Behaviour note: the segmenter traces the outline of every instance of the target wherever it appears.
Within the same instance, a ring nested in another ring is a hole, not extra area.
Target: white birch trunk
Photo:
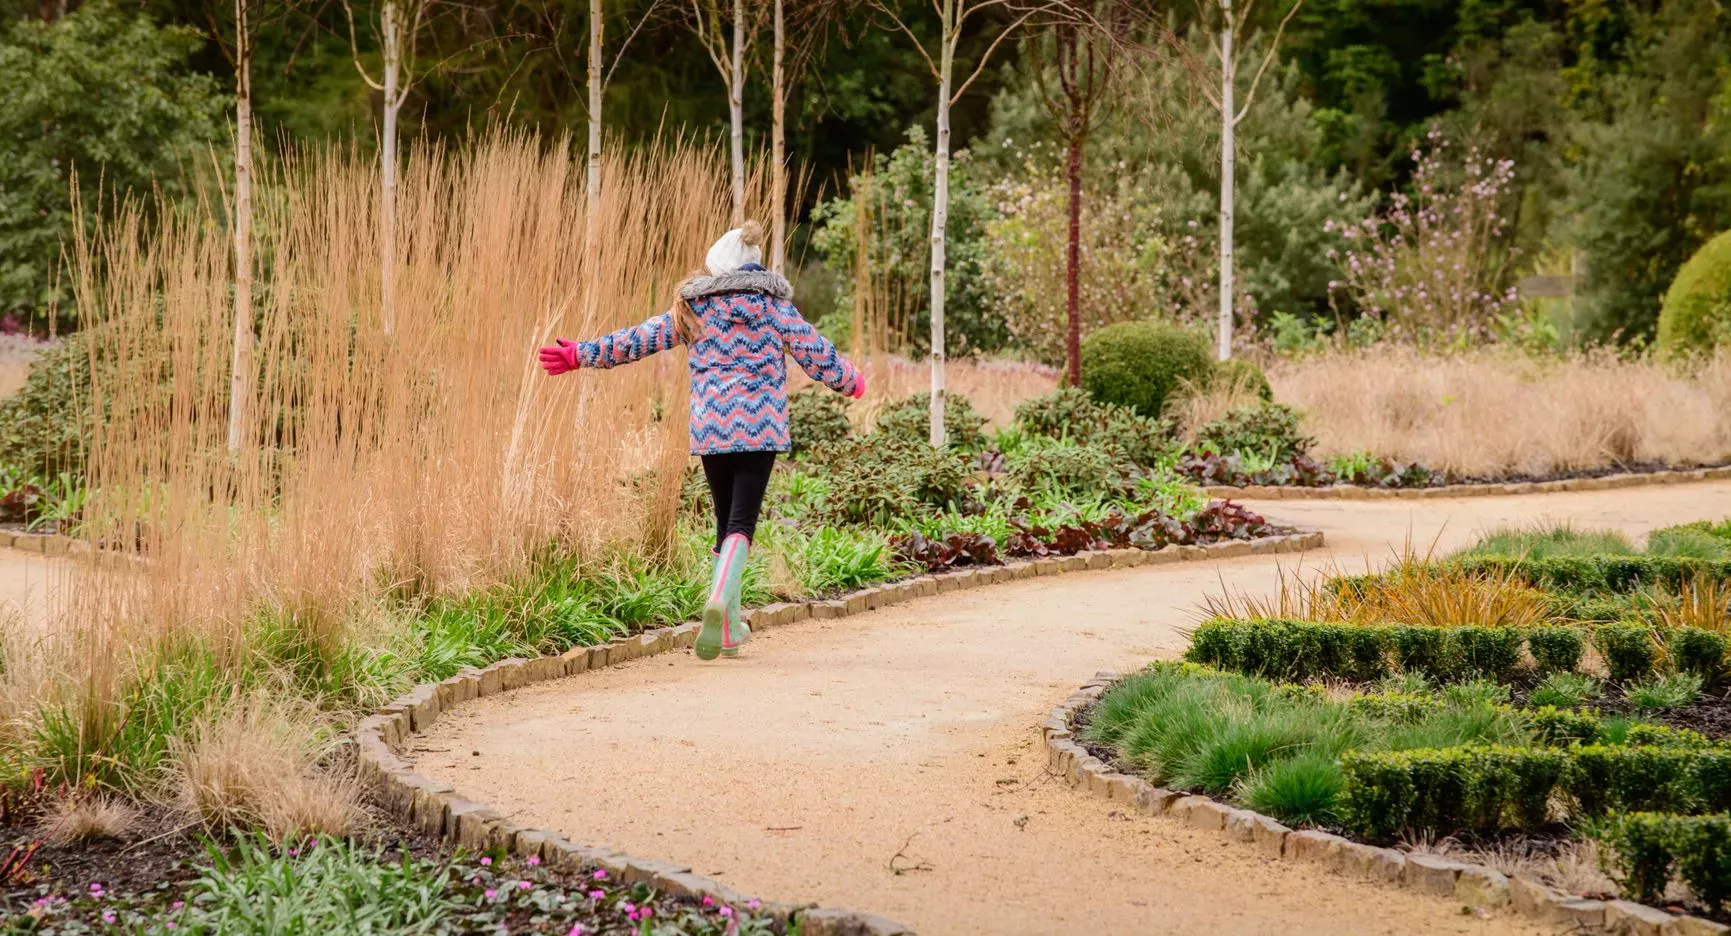
[[[930,323],[931,362],[930,441],[934,448],[942,449],[946,446],[945,407],[945,346],[944,313],[946,290],[946,237],[949,194],[950,144],[950,106],[956,26],[956,0],[943,0],[941,47],[935,154],[931,244]]]
[[[398,119],[403,98],[400,92],[401,42],[400,25],[396,0],[385,0],[382,16],[382,34],[384,49],[384,91],[381,152],[382,199],[381,224],[381,289],[383,328],[385,335],[393,333],[396,321],[396,198],[398,183]]]
[[[1222,67],[1221,109],[1222,121],[1220,201],[1219,217],[1220,239],[1219,308],[1217,358],[1223,361],[1231,358],[1234,318],[1234,251],[1235,113],[1234,88],[1235,83],[1231,0],[1222,0],[1223,24],[1221,45]]]
[[[246,0],[236,0],[236,75],[237,137],[234,220],[234,341],[231,368],[231,388],[227,443],[230,455],[239,453],[245,436],[252,393],[253,365],[252,271],[250,258],[252,218],[252,174],[250,69],[252,52]]]
[[[745,177],[743,147],[743,89],[745,81],[744,66],[745,16],[744,0],[734,0],[734,15],[731,64],[731,78],[728,85],[731,127],[731,162],[734,203],[734,225],[742,224],[745,219]]]
[[[603,0],[590,0],[590,42],[588,68],[588,140],[586,194],[586,260],[594,270],[597,259],[594,253],[598,245],[598,227],[602,174],[601,154],[602,132],[602,108]]]
[[[772,93],[772,179],[771,269],[782,273],[785,262],[785,246],[787,211],[786,203],[785,98],[784,56],[785,52],[784,17],[784,0],[774,0],[773,18]]]

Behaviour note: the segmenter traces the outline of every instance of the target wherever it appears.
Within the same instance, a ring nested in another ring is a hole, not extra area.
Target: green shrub
[[[1689,749],[1703,749],[1722,746],[1696,731],[1676,728],[1666,725],[1643,722],[1635,722],[1628,725],[1621,740],[1623,744],[1635,746],[1650,746]]]
[[[1194,633],[1184,659],[1248,675],[1299,681],[1328,676],[1368,682],[1387,674],[1388,629],[1380,627],[1281,620],[1242,621],[1215,619],[1205,622]]]
[[[1731,815],[1681,816],[1650,813],[1617,814],[1591,828],[1590,833],[1607,854],[1605,864],[1627,899],[1656,904],[1662,897],[1675,869],[1698,899],[1712,911],[1720,913],[1731,899]]]
[[[1548,705],[1544,705],[1529,712],[1535,733],[1542,742],[1550,745],[1591,744],[1599,739],[1601,720],[1594,714]]]
[[[1264,401],[1273,401],[1273,393],[1271,385],[1264,371],[1254,362],[1241,358],[1232,358],[1215,364],[1212,379],[1213,386],[1221,388],[1231,388],[1254,394]]]
[[[946,510],[963,499],[973,472],[965,455],[951,451],[936,451],[924,442],[888,442],[879,438],[826,449],[820,454],[827,469],[828,490],[820,519],[836,523],[869,523],[884,525],[894,520]]]
[[[1455,645],[1453,657],[1459,664],[1459,673],[1464,676],[1485,678],[1507,683],[1514,678],[1523,661],[1522,654],[1523,635],[1518,629],[1511,627],[1456,627],[1448,631]]]
[[[1536,706],[1577,707],[1601,696],[1601,688],[1597,680],[1590,675],[1566,671],[1556,671],[1547,676],[1532,692],[1529,701]]]
[[[1456,670],[1452,643],[1442,628],[1411,625],[1401,625],[1394,628],[1393,639],[1397,661],[1404,672],[1425,674],[1435,680],[1442,681],[1452,678]]]
[[[1708,685],[1716,684],[1726,675],[1727,658],[1731,653],[1731,639],[1724,634],[1692,627],[1670,629],[1665,640],[1665,649],[1678,670],[1698,676]]]
[[[896,443],[930,445],[930,393],[917,393],[886,404],[876,417],[875,432],[880,440]],[[983,447],[985,421],[966,396],[955,393],[945,393],[945,418],[946,443],[949,448],[970,451]]]
[[[1355,696],[1348,701],[1349,709],[1362,716],[1396,724],[1415,724],[1442,710],[1445,705],[1445,700],[1434,692],[1387,692]]]
[[[1644,903],[1657,903],[1671,880],[1678,844],[1674,821],[1679,817],[1650,813],[1617,814],[1591,827],[1589,835],[1609,850],[1601,861],[1625,898]]]
[[[1222,454],[1249,453],[1264,456],[1278,463],[1307,452],[1314,443],[1313,439],[1302,434],[1300,430],[1301,415],[1288,405],[1264,402],[1260,407],[1238,409],[1206,424],[1199,430],[1196,448]]]
[[[1390,752],[1349,751],[1340,758],[1345,780],[1339,801],[1345,826],[1370,839],[1385,840],[1409,830],[1421,830],[1441,836],[1463,831],[1492,832],[1507,828],[1530,828],[1547,824],[1550,794],[1565,771],[1569,759],[1563,750],[1475,746]]]
[[[0,467],[46,479],[65,473],[82,480],[91,424],[92,388],[86,343],[74,335],[45,350],[32,365],[27,380],[17,394],[0,403]]]
[[[1611,624],[1599,627],[1594,634],[1594,642],[1603,658],[1612,679],[1621,682],[1634,682],[1646,679],[1653,673],[1658,659],[1658,648],[1653,639],[1650,629],[1644,626],[1629,624]]]
[[[1147,321],[1121,322],[1092,331],[1082,345],[1082,386],[1096,402],[1123,405],[1146,417],[1160,417],[1168,400],[1183,391],[1187,384],[1203,385],[1214,370],[1207,336],[1173,325]]]
[[[1109,495],[1122,490],[1129,467],[1121,458],[1121,453],[1109,448],[1066,441],[1041,440],[1024,447],[1008,460],[1008,476],[1017,487],[1026,492],[1052,491],[1064,496],[1096,496]]]
[[[1046,396],[1026,401],[1017,408],[1015,426],[1029,435],[1112,449],[1130,463],[1144,467],[1153,466],[1177,447],[1176,428],[1171,421],[1142,416],[1127,407],[1097,403],[1082,389],[1066,387]]]
[[[812,387],[788,395],[792,455],[797,455],[844,443],[851,437],[852,427],[847,415],[847,399],[825,388]]]
[[[1722,811],[1731,808],[1731,750],[1639,745],[1591,745],[1574,750],[1561,785],[1577,817],[1598,817],[1612,812],[1649,810],[1686,813]]]
[[[1112,408],[1096,402],[1086,391],[1076,387],[1064,386],[1050,394],[1026,400],[1016,407],[1014,421],[1017,427],[1030,434],[1056,439],[1083,435],[1091,431],[1094,426],[1104,422]]]
[[[1658,322],[1657,345],[1662,353],[1676,357],[1706,354],[1720,344],[1731,343],[1731,232],[1724,232],[1708,241],[1679,269],[1664,299]]]
[[[1527,646],[1540,674],[1566,673],[1572,671],[1578,666],[1584,651],[1585,642],[1582,632],[1579,628],[1567,626],[1546,626],[1532,629],[1527,635]]]

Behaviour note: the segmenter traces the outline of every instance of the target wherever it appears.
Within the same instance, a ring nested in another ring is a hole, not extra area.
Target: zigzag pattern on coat
[[[852,393],[863,377],[801,314],[789,300],[757,292],[734,292],[691,298],[691,306],[703,320],[707,331],[690,347],[689,363],[691,386],[690,421],[691,452],[698,455],[748,451],[788,451],[790,447],[786,385],[786,358],[791,355],[808,375],[838,392]],[[674,347],[679,342],[671,312],[661,313],[635,326],[577,345],[581,366],[602,369],[629,363]]]

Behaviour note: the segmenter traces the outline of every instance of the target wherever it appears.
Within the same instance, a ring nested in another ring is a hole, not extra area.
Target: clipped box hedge
[[[1725,678],[1731,641],[1726,635],[1692,628],[1655,628],[1639,624],[1607,624],[1589,631],[1576,626],[1552,625],[1524,630],[1504,627],[1441,627],[1414,625],[1369,625],[1276,619],[1242,620],[1215,618],[1195,629],[1184,659],[1226,670],[1277,680],[1301,681],[1329,677],[1367,683],[1393,671],[1420,672],[1441,683],[1483,678],[1509,681],[1525,667],[1528,653],[1541,674],[1577,669],[1589,642],[1597,649],[1615,681],[1641,681],[1653,675],[1667,659],[1675,669],[1700,675],[1710,684]]]
[[[1592,745],[1574,748],[1518,748],[1478,746],[1386,752],[1347,751],[1340,759],[1345,778],[1340,812],[1347,827],[1367,838],[1384,841],[1410,829],[1436,835],[1544,827],[1563,817],[1551,814],[1552,800],[1561,804],[1571,820],[1598,818],[1616,812],[1653,811],[1682,814],[1712,813],[1731,809],[1731,751],[1721,747],[1698,749],[1673,747]]]
[[[1731,817],[1725,814],[1688,816],[1643,812],[1614,815],[1589,831],[1605,850],[1607,868],[1617,880],[1625,898],[1648,903],[1659,903],[1673,875],[1680,876],[1700,901],[1716,912],[1731,902]]]

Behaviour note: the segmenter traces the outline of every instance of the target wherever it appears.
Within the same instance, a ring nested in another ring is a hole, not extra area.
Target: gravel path
[[[580,842],[686,863],[749,894],[878,912],[916,926],[921,933],[1546,933],[1511,915],[1468,917],[1454,904],[1265,858],[1169,820],[1130,816],[1047,777],[1038,727],[1049,709],[1100,668],[1131,667],[1180,652],[1198,600],[1222,586],[1265,592],[1278,580],[1275,560],[1252,557],[1042,578],[925,599],[837,622],[809,622],[766,632],[740,660],[701,664],[688,654],[652,658],[471,703],[442,719],[410,749],[420,769],[526,824],[559,828]],[[1555,518],[1642,534],[1656,526],[1731,513],[1731,481],[1611,491],[1442,501],[1268,502],[1256,506],[1278,520],[1326,530],[1330,547],[1283,563],[1359,569],[1408,543],[1450,550],[1495,525]]]

